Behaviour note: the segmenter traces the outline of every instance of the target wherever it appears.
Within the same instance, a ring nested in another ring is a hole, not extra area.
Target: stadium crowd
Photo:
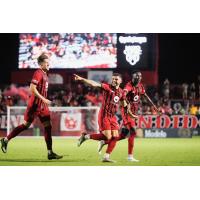
[[[199,103],[200,95],[200,87],[198,84],[195,89],[195,83],[190,84],[185,83],[177,85],[170,84],[169,80],[166,78],[160,88],[156,89],[155,87],[146,87],[147,92],[162,113],[169,115],[176,114],[185,114],[200,115],[200,101]],[[49,89],[49,97],[53,102],[52,106],[99,106],[101,103],[102,97],[101,93],[98,89],[94,89],[85,85],[72,83],[64,86],[54,86],[52,85]],[[18,87],[14,85],[1,87],[0,94],[0,113],[6,113],[6,106],[26,106],[26,102],[30,94],[29,87]],[[139,110],[139,114],[146,114],[144,115],[152,114],[156,114],[152,107],[151,107],[144,100]]]
[[[102,64],[102,60],[111,61],[115,58],[116,52],[116,47],[117,39],[116,34],[108,33],[50,33],[36,33],[34,34],[20,34],[19,68],[36,68],[38,67],[36,58],[43,52],[50,52],[52,61],[55,68],[66,68],[66,63],[73,68],[80,67],[82,64],[82,60],[85,60],[85,66],[89,65]],[[113,65],[109,67],[114,67]]]

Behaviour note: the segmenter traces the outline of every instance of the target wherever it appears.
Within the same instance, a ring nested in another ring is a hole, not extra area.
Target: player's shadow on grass
[[[41,163],[39,162],[44,163],[58,162],[62,163],[67,162],[65,163],[70,162],[77,162],[77,160],[67,159],[64,158],[70,155],[63,155],[63,158],[58,160],[54,159],[55,160],[48,160],[47,158],[39,159],[5,159],[7,158],[3,159],[0,159],[0,163],[3,162],[1,163],[5,162],[14,162],[21,163],[19,162],[24,163],[32,163],[30,162],[35,163]],[[0,165],[1,167],[1,164]]]

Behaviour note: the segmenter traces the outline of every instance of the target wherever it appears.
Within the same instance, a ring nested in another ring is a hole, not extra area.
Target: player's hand
[[[53,102],[47,99],[44,99],[43,102],[48,105],[50,106],[52,103]]]
[[[131,112],[131,111],[128,107],[127,112],[133,119],[138,119],[139,117]]]
[[[164,114],[165,113],[160,112],[162,111],[157,111],[157,114],[160,116]]]
[[[137,119],[140,118],[136,115],[132,114],[131,116],[133,119]]]
[[[159,114],[159,116],[163,114],[162,111],[155,106],[154,105],[154,109],[157,113],[158,116]]]
[[[78,80],[80,81],[84,79],[83,78],[75,74],[73,74],[74,76],[75,81],[79,81]]]
[[[162,111],[162,109],[156,109],[157,114],[160,116],[164,114]]]

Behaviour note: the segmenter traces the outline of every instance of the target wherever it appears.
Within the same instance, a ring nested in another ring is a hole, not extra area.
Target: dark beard
[[[134,80],[134,83],[132,80],[132,85],[135,86],[137,86],[139,84],[139,80]]]

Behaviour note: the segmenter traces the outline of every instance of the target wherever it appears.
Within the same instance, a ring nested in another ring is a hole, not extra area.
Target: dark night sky
[[[200,74],[200,54],[199,50],[200,44],[200,34],[190,34],[182,33],[176,34],[172,33],[174,34],[159,34],[159,49],[160,53],[159,60],[159,72],[160,80],[163,80],[164,77],[168,77],[171,82],[176,83],[180,83],[184,81],[190,82],[196,79],[197,75]]]
[[[200,47],[200,34],[172,33],[166,33],[168,34],[161,33],[163,34],[159,34],[159,77],[161,83],[166,76],[173,83],[181,83],[184,81],[190,82],[196,79],[197,75],[200,74],[200,57],[198,48]],[[18,62],[17,54],[18,52],[18,34],[13,34],[0,34],[0,45],[1,43],[0,53],[1,57],[0,62],[1,69],[0,78],[0,83],[10,83],[10,73],[12,70],[16,70]],[[4,73],[1,72],[4,71]]]

